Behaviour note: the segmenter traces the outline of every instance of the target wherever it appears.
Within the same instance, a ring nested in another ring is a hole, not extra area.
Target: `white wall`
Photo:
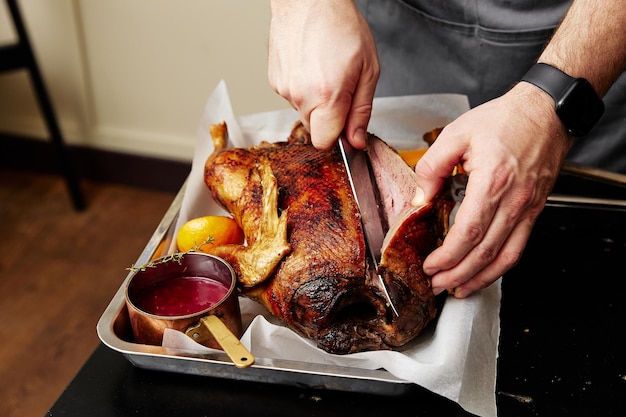
[[[239,115],[288,108],[288,104],[271,90],[267,80],[267,37],[270,14],[268,1],[249,0],[19,0],[26,24],[67,143],[135,154],[190,162],[195,144],[196,129],[207,98],[221,79],[226,81],[235,112]],[[25,70],[0,76],[0,131],[42,138],[47,138]],[[0,4],[0,43],[9,43],[16,38],[3,0]]]

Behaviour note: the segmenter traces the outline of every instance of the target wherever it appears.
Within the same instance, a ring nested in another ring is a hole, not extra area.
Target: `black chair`
[[[28,70],[46,126],[52,142],[53,147],[58,159],[61,171],[64,176],[72,199],[73,205],[76,210],[83,210],[86,206],[84,197],[80,188],[78,177],[69,154],[68,150],[57,122],[56,116],[34,55],[16,0],[6,0],[14,25],[18,39],[17,43],[0,47],[0,73],[22,69]]]

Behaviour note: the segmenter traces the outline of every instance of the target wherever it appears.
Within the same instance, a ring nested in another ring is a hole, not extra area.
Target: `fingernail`
[[[366,137],[366,133],[364,129],[362,128],[357,128],[354,133],[353,140],[357,143],[361,145],[361,147],[363,147],[367,144]]]
[[[461,288],[455,288],[453,291],[453,296],[460,299],[464,298],[468,295],[467,291]]]
[[[433,267],[429,266],[429,263],[425,261],[423,265],[422,264],[422,269],[427,276],[431,277],[434,282],[435,280],[437,284],[438,282],[438,278],[433,276],[439,271]],[[434,288],[437,285],[433,285]]]
[[[433,286],[433,292],[435,296],[436,296],[440,294],[444,291],[446,290],[443,288],[434,288]]]
[[[415,195],[411,203],[414,206],[419,206],[424,204],[424,191],[418,186],[416,186],[416,190]]]

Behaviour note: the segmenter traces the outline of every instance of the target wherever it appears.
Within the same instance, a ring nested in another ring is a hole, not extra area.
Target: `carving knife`
[[[388,305],[393,311],[395,315],[400,316],[388,293],[384,281],[378,272],[378,265],[381,258],[381,250],[385,235],[377,195],[378,191],[371,170],[369,158],[366,151],[354,149],[344,137],[340,136],[338,140],[338,146],[344,162],[353,194],[360,212],[369,262],[366,265],[366,269],[380,284]]]

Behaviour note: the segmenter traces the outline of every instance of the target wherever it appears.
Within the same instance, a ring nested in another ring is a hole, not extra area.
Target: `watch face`
[[[592,128],[602,115],[604,111],[604,105],[601,99],[597,95],[590,84],[584,79],[576,79],[562,95],[556,103],[556,112],[566,127],[569,133],[575,136],[584,136]]]

